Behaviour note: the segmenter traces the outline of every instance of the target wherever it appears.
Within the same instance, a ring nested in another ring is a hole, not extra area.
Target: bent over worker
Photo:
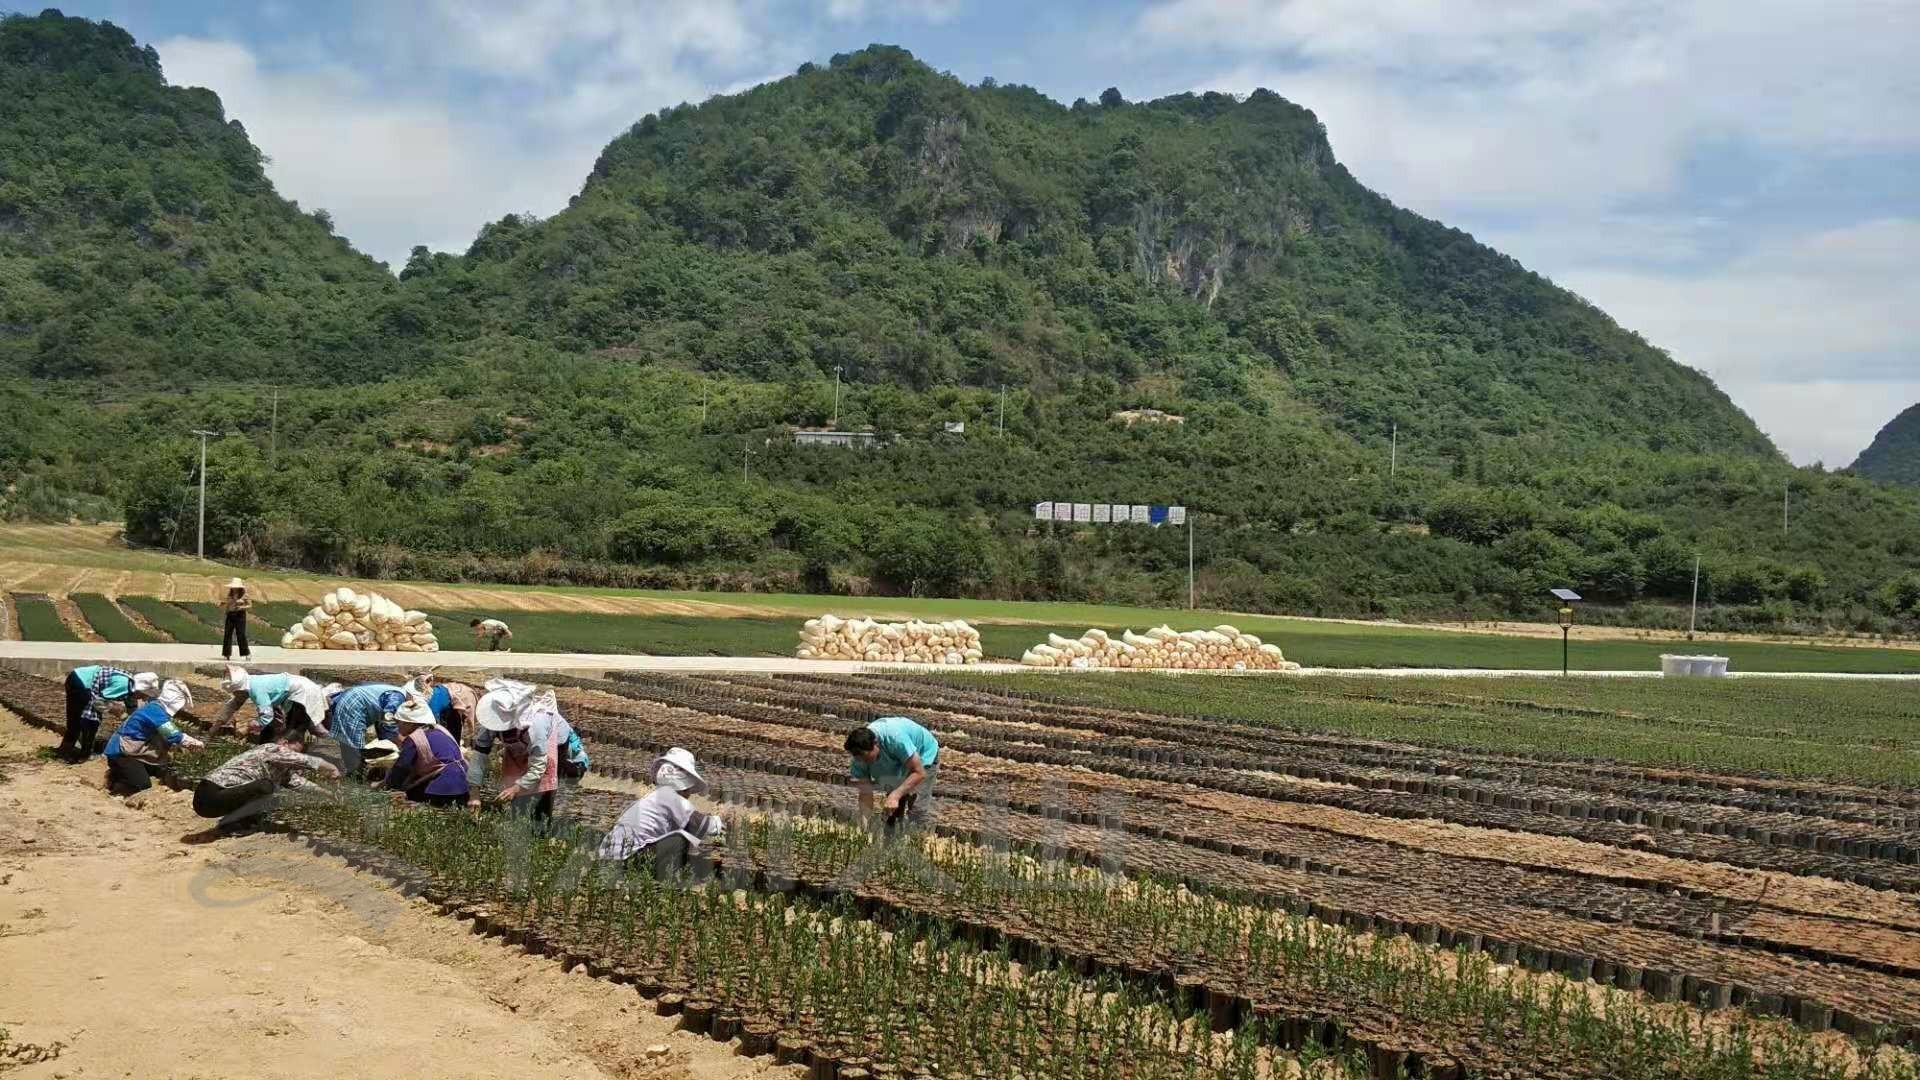
[[[174,722],[174,717],[193,702],[187,685],[177,680],[167,680],[160,688],[156,697],[135,710],[107,740],[105,750],[110,788],[132,794],[151,788],[150,768],[164,764],[171,750],[176,747],[199,749],[205,744],[181,730]]]
[[[560,712],[554,693],[512,680],[496,679],[486,682],[487,693],[476,702],[476,718],[480,729],[472,746],[478,758],[480,780],[486,776],[487,757],[497,743],[502,751],[501,787],[494,801],[512,804],[513,812],[530,815],[544,827],[552,821],[560,795],[575,786],[591,766],[584,744]]]
[[[271,740],[276,733],[275,724],[305,727],[317,734],[326,734],[327,698],[338,689],[338,683],[323,687],[302,676],[285,673],[253,675],[240,665],[228,665],[228,676],[221,685],[231,696],[213,721],[209,730],[222,731],[241,706],[251,701],[257,711],[248,733],[254,742],[263,743]],[[236,735],[242,733],[239,721],[232,721]]]
[[[273,808],[275,796],[283,787],[318,793],[326,790],[301,773],[310,772],[338,779],[340,771],[329,762],[305,752],[309,728],[284,725],[275,741],[253,747],[222,764],[199,782],[193,794],[193,811],[202,818],[218,818],[217,826],[225,829],[264,814]]]
[[[939,750],[938,740],[926,728],[909,718],[894,716],[877,719],[848,733],[844,747],[852,758],[850,775],[858,787],[862,817],[873,815],[877,789],[886,791],[883,807],[890,827],[904,820],[919,827],[931,820]]]
[[[490,651],[500,651],[505,644],[511,641],[513,635],[511,630],[505,622],[492,618],[482,619],[477,618],[470,620],[469,626],[476,639],[476,645],[490,643]]]
[[[407,801],[437,807],[459,807],[467,802],[469,794],[466,762],[457,741],[441,727],[425,700],[414,696],[394,711],[393,716],[399,727],[400,738],[397,759],[388,771],[385,786],[389,790],[403,794]]]
[[[327,713],[330,730],[338,746],[342,772],[351,777],[361,772],[368,730],[373,729],[379,738],[391,741],[398,733],[390,715],[408,699],[405,691],[399,686],[377,683],[367,683],[348,688],[334,688],[327,698]]]
[[[713,861],[700,851],[705,842],[724,833],[724,823],[720,817],[699,811],[686,797],[706,790],[693,753],[676,746],[654,760],[650,769],[654,790],[628,807],[598,848],[597,858],[609,861],[632,859],[646,862],[654,879],[685,879],[697,882],[712,878]]]
[[[70,671],[65,680],[66,728],[57,753],[73,764],[84,761],[93,754],[98,731],[109,703],[119,703],[129,715],[135,710],[139,699],[153,696],[159,685],[159,677],[153,672],[133,673],[103,665],[77,667]]]

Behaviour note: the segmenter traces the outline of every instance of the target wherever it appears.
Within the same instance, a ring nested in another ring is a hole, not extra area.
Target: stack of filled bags
[[[874,662],[885,661],[956,665],[978,663],[982,658],[979,632],[964,621],[884,623],[861,618],[844,620],[830,614],[806,621],[801,631],[797,658]]]
[[[1163,625],[1138,636],[1128,629],[1117,640],[1096,627],[1077,640],[1050,633],[1047,642],[1028,649],[1021,663],[1036,667],[1225,670],[1297,670],[1300,665],[1285,660],[1280,649],[1228,624],[1211,629],[1177,632]]]
[[[326,595],[281,641],[282,647],[293,649],[411,652],[437,652],[440,648],[429,618],[419,611],[406,610],[377,593],[357,593],[346,586]]]

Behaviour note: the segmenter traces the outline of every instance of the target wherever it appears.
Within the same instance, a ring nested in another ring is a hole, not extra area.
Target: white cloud
[[[271,161],[267,170],[280,192],[308,209],[328,208],[342,234],[397,270],[414,244],[463,251],[482,222],[516,211],[557,209],[580,186],[599,145],[561,145],[534,158],[488,128],[473,125],[430,103],[389,98],[351,71],[331,67],[293,74],[264,71],[250,50],[229,42],[177,37],[156,44],[171,83],[210,87],[220,95],[230,118],[239,119]]]
[[[1702,274],[1620,269],[1563,272],[1558,279],[1687,363],[1711,374],[1796,461],[1848,465],[1883,423],[1920,398],[1920,281],[1910,273],[1912,253],[1920,248],[1920,219],[1889,219],[1793,237],[1755,250]]]
[[[898,19],[915,19],[932,23],[941,23],[954,18],[963,6],[963,0],[881,0],[877,4],[871,0],[827,0],[825,10],[830,19],[839,22],[855,21],[871,17],[888,16]]]

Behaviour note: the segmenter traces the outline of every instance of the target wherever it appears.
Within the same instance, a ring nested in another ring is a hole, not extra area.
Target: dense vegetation
[[[1879,431],[1873,441],[1853,465],[1853,471],[1876,480],[1920,487],[1920,403],[1905,410]]]
[[[1165,602],[1185,597],[1186,537],[1168,529],[1036,527],[1030,504],[1047,499],[1181,503],[1194,508],[1202,604],[1326,614],[1532,613],[1545,586],[1570,583],[1631,619],[1673,620],[1664,604],[1689,597],[1696,549],[1712,626],[1749,627],[1822,620],[1884,631],[1920,616],[1919,497],[1852,477],[1793,470],[1719,390],[1578,299],[1463,234],[1393,207],[1337,165],[1314,116],[1269,92],[1059,105],[1024,87],[965,86],[893,48],[873,47],[747,92],[646,117],[608,147],[573,205],[546,222],[515,216],[486,226],[463,257],[417,250],[396,281],[270,189],[253,147],[208,91],[166,87],[154,57],[116,28],[48,15],[0,22],[1,87],[24,106],[0,117],[0,319],[0,401],[26,423],[0,435],[0,513],[56,517],[120,504],[133,540],[190,551],[198,426],[235,434],[210,448],[209,552],[375,575]],[[785,432],[832,421],[893,437],[871,452],[796,449]],[[1146,406],[1185,416],[1184,424],[1124,424],[1112,414]],[[1804,509],[1784,535],[1777,519],[1784,486]]]

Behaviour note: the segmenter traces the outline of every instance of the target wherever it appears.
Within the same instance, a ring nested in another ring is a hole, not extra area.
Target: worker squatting
[[[390,792],[396,803],[440,811],[479,810],[488,774],[498,756],[498,784],[489,802],[546,830],[592,765],[584,742],[563,715],[553,691],[511,679],[489,679],[481,690],[422,671],[403,684],[320,685],[296,673],[255,674],[231,665],[221,686],[227,696],[209,726],[215,732],[230,731],[252,745],[205,775],[193,792],[194,811],[228,832],[257,824],[286,790],[324,796],[335,783],[364,783]],[[73,669],[65,680],[67,717],[60,753],[67,761],[83,762],[93,754],[104,717],[116,705],[126,716],[101,745],[113,791],[131,794],[146,790],[174,750],[206,747],[175,721],[193,702],[192,690],[182,682],[97,664]],[[693,753],[674,746],[652,761],[649,775],[654,788],[626,809],[597,849],[601,860],[643,862],[657,875],[703,880],[713,871],[703,847],[724,832],[723,819],[691,801],[708,787]],[[850,730],[844,744],[863,819],[880,821],[888,832],[927,825],[932,820],[941,746],[929,729],[906,717],[884,717]]]

